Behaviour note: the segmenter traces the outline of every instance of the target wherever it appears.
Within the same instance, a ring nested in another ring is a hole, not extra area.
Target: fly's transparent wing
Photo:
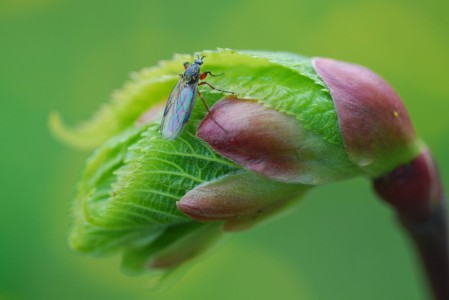
[[[171,93],[166,105],[161,125],[161,134],[163,138],[171,140],[175,139],[180,134],[189,118],[195,102],[197,90],[197,85],[189,85],[184,80],[180,79]]]

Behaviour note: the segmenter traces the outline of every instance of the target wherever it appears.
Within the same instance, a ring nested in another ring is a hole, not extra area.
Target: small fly
[[[202,95],[198,90],[198,86],[202,85],[206,85],[215,90],[233,94],[233,92],[217,89],[205,81],[199,82],[199,80],[204,80],[208,75],[213,76],[218,76],[223,74],[215,75],[208,71],[201,73],[200,68],[203,63],[204,56],[200,58],[199,55],[192,65],[187,62],[184,63],[185,72],[181,74],[179,80],[168,98],[161,124],[160,130],[162,137],[169,140],[173,140],[180,135],[190,117],[196,98],[197,93],[205,106],[208,113],[211,113]]]

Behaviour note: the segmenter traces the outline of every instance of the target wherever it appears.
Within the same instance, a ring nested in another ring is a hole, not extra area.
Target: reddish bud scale
[[[355,176],[360,173],[359,169],[349,160],[343,146],[328,143],[311,131],[305,128],[301,122],[295,117],[264,106],[253,100],[244,99],[228,96],[223,98],[212,107],[210,113],[203,120],[197,129],[197,135],[217,152],[247,169],[256,172],[273,180],[289,183],[298,183],[316,185],[344,179]]]
[[[435,165],[429,152],[426,150],[408,164],[402,165],[385,175],[374,180],[373,185],[376,192],[387,202],[394,206],[400,213],[405,214],[412,215],[416,217],[426,217],[442,198],[442,191]]]
[[[314,58],[313,63],[317,72],[328,88],[334,102],[342,137],[350,159],[371,176],[378,176],[392,169],[400,163],[406,162],[417,155],[420,151],[417,142],[416,136],[407,112],[399,96],[384,79],[367,68],[357,65],[325,58]]]
[[[197,130],[198,137],[204,140],[213,148],[222,155],[249,169],[263,174],[269,177],[276,178],[286,181],[291,181],[298,172],[299,150],[300,146],[298,137],[298,121],[294,118],[281,114],[274,110],[267,109],[251,100],[242,100],[229,96],[220,101],[211,109],[211,115],[204,119]],[[225,125],[224,129],[216,124]]]
[[[204,221],[226,221],[225,226],[225,230],[232,231],[243,230],[257,223],[274,212],[280,210],[302,194],[309,188],[308,186],[283,183],[269,180],[255,173],[249,172],[242,172],[225,176],[214,181],[202,184],[187,193],[181,200],[177,202],[177,207],[184,213],[195,220]]]

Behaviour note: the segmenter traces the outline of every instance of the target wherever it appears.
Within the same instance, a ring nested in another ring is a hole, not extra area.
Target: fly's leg
[[[227,133],[228,131],[224,128],[216,121],[211,113],[209,108],[205,101],[205,100],[201,93],[198,90],[198,94],[204,105],[207,111],[211,118],[217,125],[219,127],[225,132]],[[234,94],[233,92],[219,89],[216,88],[210,84],[204,81],[198,84],[198,86],[203,85],[208,85],[211,89],[227,93]],[[207,71],[205,72],[200,74],[200,75],[199,79],[204,80],[208,75],[213,76],[220,76],[224,74],[213,74],[209,71]]]
[[[209,108],[202,94],[198,91],[197,90],[198,95],[202,101],[209,115],[211,113]]]
[[[228,131],[219,124],[215,119],[211,113],[209,108],[202,94],[198,91],[197,90],[198,95],[202,101],[207,111],[211,118],[217,125],[219,127],[225,132],[228,133]]]
[[[187,70],[187,69],[190,65],[190,63],[188,62],[184,62],[183,65],[185,70]]]
[[[214,90],[216,90],[222,92],[233,94],[234,94],[234,92],[220,89],[216,88],[210,84],[204,81],[202,82],[201,82],[197,85],[201,86],[199,85],[207,85]]]
[[[225,74],[223,73],[217,74],[213,74],[209,71],[205,71],[205,72],[200,74],[200,79],[203,80],[209,75],[214,77],[217,76],[221,76]]]

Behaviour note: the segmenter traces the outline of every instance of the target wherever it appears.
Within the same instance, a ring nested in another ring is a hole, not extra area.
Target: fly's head
[[[203,64],[203,60],[205,57],[206,56],[199,57],[201,56],[197,55],[197,58],[194,62],[194,64],[196,64],[200,66]]]

